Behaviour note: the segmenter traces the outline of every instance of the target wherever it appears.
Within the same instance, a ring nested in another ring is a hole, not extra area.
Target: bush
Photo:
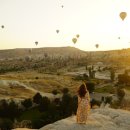
[[[0,118],[0,126],[1,130],[11,130],[13,127],[13,123],[10,119],[6,118]]]
[[[9,118],[12,119],[13,119],[19,115],[20,113],[19,108],[18,110],[18,105],[12,100],[8,105],[8,111],[5,113],[7,113]]]
[[[111,107],[115,109],[118,109],[119,105],[119,101],[114,101],[111,103]]]
[[[40,78],[36,76],[35,79],[39,79]]]
[[[130,76],[126,74],[119,74],[118,77],[118,83],[121,84],[125,84],[123,83],[127,84],[130,84]]]
[[[121,102],[123,99],[125,95],[125,93],[124,89],[122,89],[118,88],[117,91],[117,96],[120,103],[121,103]]]
[[[8,104],[6,100],[4,99],[0,101],[0,117],[4,117],[4,118],[8,116],[7,112],[8,110]]]
[[[81,75],[77,75],[77,76],[72,79],[74,80],[84,80],[84,77]]]
[[[40,112],[44,112],[48,110],[50,103],[50,101],[48,97],[43,97],[42,100],[39,105],[39,110]]]
[[[42,100],[42,97],[40,93],[36,93],[33,98],[33,102],[37,104],[40,104]]]
[[[114,69],[111,69],[110,72],[110,76],[112,83],[114,81],[115,77],[115,73]]]
[[[91,103],[91,108],[95,105],[100,106],[101,102],[95,99],[92,99],[90,103]]]
[[[52,89],[52,94],[57,95],[58,93],[58,92],[55,88],[53,91]]]
[[[28,108],[32,106],[32,102],[30,98],[28,99],[26,99],[20,103],[24,106],[24,107],[28,109]]]
[[[78,105],[78,99],[77,95],[76,95],[72,97],[72,110],[73,114],[76,114]]]
[[[87,90],[88,88],[89,93],[92,93],[95,89],[95,83],[91,82],[86,82]]]
[[[105,97],[105,102],[107,105],[107,103],[111,104],[112,100],[112,96],[109,96]]]
[[[72,113],[72,98],[70,94],[63,94],[61,104],[61,109],[63,117],[67,117],[71,115]]]
[[[69,91],[69,89],[67,88],[63,88],[62,91],[63,94],[67,94]]]
[[[21,112],[21,110],[19,109],[17,104],[12,100],[11,100],[8,104],[6,100],[1,100],[0,103],[0,117],[12,119],[12,120],[16,117],[18,117]]]
[[[39,128],[43,127],[44,123],[44,120],[40,119],[36,119],[32,120],[32,127],[35,128],[39,129]]]

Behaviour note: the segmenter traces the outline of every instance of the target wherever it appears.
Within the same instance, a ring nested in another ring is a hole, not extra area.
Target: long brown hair
[[[85,97],[86,92],[87,94],[87,89],[85,84],[83,84],[79,87],[78,91],[78,95],[82,98]]]

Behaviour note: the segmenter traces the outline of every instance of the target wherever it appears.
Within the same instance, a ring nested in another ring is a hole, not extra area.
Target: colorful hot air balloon
[[[99,46],[99,44],[95,44],[95,47],[98,48]]]
[[[59,33],[59,30],[56,30],[57,33]]]
[[[77,42],[77,38],[73,38],[72,40],[74,44]]]
[[[35,45],[37,46],[38,45],[38,41],[35,41]]]
[[[126,18],[127,14],[126,12],[121,12],[120,15],[119,15],[122,20],[124,20]]]
[[[78,39],[80,35],[78,34],[76,36]]]

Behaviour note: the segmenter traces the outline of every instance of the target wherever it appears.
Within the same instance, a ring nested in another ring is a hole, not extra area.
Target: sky
[[[130,0],[0,0],[0,26],[4,25],[4,28],[0,28],[0,49],[27,48],[53,47],[57,47],[70,46],[78,48],[82,50],[89,51],[110,50],[117,49],[130,48]],[[121,12],[126,12],[127,16],[123,21],[119,16]],[[71,40],[76,37],[77,33],[81,36],[77,39],[76,45]],[[95,47],[96,44],[100,44],[98,48]],[[35,45],[35,41],[38,41],[38,45]],[[59,33],[55,32],[59,29]],[[62,9],[62,5],[64,6]]]

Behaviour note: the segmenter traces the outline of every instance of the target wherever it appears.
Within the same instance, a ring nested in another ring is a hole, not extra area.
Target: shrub
[[[61,109],[63,117],[67,117],[71,115],[72,113],[72,99],[71,95],[67,93],[68,94],[63,94],[61,104]]]
[[[58,92],[55,88],[53,91],[52,89],[52,94],[57,95],[58,93]]]
[[[32,120],[32,128],[35,128],[39,129],[39,128],[43,127],[44,124],[44,120],[40,119],[36,119]]]
[[[72,97],[72,110],[73,114],[76,114],[77,109],[78,105],[78,97],[76,95]]]
[[[92,107],[93,106],[95,105],[100,106],[101,102],[95,99],[92,99],[90,103],[91,103],[91,109]]]
[[[39,105],[39,111],[44,112],[48,110],[50,103],[50,101],[48,97],[43,97]]]
[[[35,79],[39,79],[40,78],[36,76]]]
[[[32,102],[30,98],[28,99],[26,99],[20,103],[26,108],[28,108],[32,106]]]
[[[0,118],[0,126],[1,130],[11,130],[13,127],[13,123],[10,119],[6,118]]]
[[[105,97],[105,102],[107,105],[107,103],[111,104],[112,100],[112,96],[109,96]]]
[[[36,93],[33,97],[33,102],[37,104],[40,104],[42,100],[42,97],[40,93]]]
[[[117,96],[120,103],[121,103],[125,95],[125,93],[124,89],[122,89],[118,88],[117,91]]]
[[[92,93],[95,89],[95,83],[91,82],[86,82],[87,90],[88,88],[89,93]]]
[[[63,88],[62,91],[63,94],[67,94],[69,91],[69,89],[67,88]]]

